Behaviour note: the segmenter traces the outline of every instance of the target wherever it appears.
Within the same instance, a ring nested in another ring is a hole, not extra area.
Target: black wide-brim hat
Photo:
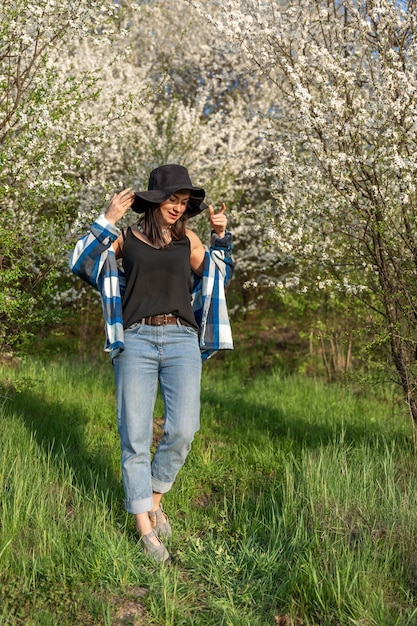
[[[181,165],[171,164],[158,167],[151,172],[149,179],[147,191],[135,191],[135,198],[131,207],[134,212],[142,213],[166,200],[173,194],[181,190],[190,191],[191,195],[187,205],[185,213],[188,217],[193,217],[209,207],[203,201],[205,197],[205,190],[192,185],[187,169]]]

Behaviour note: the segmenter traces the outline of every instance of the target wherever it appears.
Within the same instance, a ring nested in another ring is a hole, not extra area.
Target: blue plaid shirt
[[[120,230],[102,215],[92,225],[88,234],[79,239],[70,257],[69,265],[72,272],[100,292],[104,316],[106,337],[105,348],[112,358],[124,349],[124,339],[122,309],[122,300],[125,287],[125,278],[123,270],[118,266],[112,244],[120,234]],[[232,257],[232,237],[230,232],[226,232],[225,238],[220,239],[212,233],[210,249],[205,251],[203,270],[201,278],[193,272],[192,304],[195,318],[200,330],[199,335],[201,356],[204,361],[220,349],[233,349],[233,342],[225,296],[225,287],[233,276],[234,264]]]

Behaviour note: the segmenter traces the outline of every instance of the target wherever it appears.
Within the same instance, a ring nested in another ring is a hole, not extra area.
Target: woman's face
[[[160,204],[159,208],[160,210],[161,227],[166,228],[174,224],[184,213],[187,207],[187,204],[190,197],[190,192],[186,191],[178,191],[170,196],[170,198]]]

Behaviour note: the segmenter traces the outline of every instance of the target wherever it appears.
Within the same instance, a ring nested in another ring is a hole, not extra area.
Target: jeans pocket
[[[189,335],[193,335],[197,337],[198,337],[198,331],[193,327],[183,324],[181,324],[180,327],[183,331],[184,332]]]
[[[143,329],[144,325],[140,322],[135,322],[137,323],[134,323],[126,329],[125,328],[124,333],[137,333],[141,331]]]

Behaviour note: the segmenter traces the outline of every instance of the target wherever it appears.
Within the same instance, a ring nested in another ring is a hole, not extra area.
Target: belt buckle
[[[169,322],[167,322],[168,318],[167,314],[162,314],[155,316],[155,325],[159,326],[164,325],[165,325]],[[160,321],[161,319],[162,317],[162,321]]]

